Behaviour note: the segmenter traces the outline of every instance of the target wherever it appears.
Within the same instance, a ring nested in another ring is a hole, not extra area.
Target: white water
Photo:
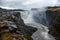
[[[27,23],[26,25],[32,26],[38,28],[38,29],[32,36],[33,39],[36,40],[55,40],[53,36],[49,34],[48,33],[49,30],[47,29],[49,28],[41,24],[35,23]]]
[[[35,16],[38,16],[39,20],[41,20],[42,18],[45,18],[45,16],[43,15],[43,13],[41,13],[43,16],[39,16],[37,14],[39,14],[39,13],[33,13],[31,12],[30,14],[27,14],[25,16],[28,16],[24,19],[24,17],[22,17],[26,25],[28,25],[28,26],[36,27],[38,30],[32,35],[32,37],[34,40],[55,40],[55,38],[52,35],[48,34],[49,29],[48,28],[47,26],[45,26],[39,23],[35,22],[36,19],[33,18]],[[35,15],[36,14],[36,15]]]

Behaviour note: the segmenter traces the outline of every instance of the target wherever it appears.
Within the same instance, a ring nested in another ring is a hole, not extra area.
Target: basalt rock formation
[[[12,39],[12,37],[16,38],[17,36],[20,40],[24,40],[25,37],[27,40],[33,40],[31,36],[32,36],[32,34],[38,29],[30,26],[25,25],[23,20],[22,20],[20,12],[16,12],[16,8],[15,10],[8,10],[0,8],[0,36],[1,34],[0,39],[3,40],[8,40],[9,39],[10,40]],[[8,36],[10,38],[6,39]],[[22,11],[24,10],[20,10],[18,11]],[[11,13],[11,11],[12,11],[12,12]],[[19,35],[20,35],[20,36],[19,37]]]
[[[53,35],[56,39],[56,40],[60,40],[60,7],[48,7],[47,11],[46,12],[47,19],[49,23],[50,28],[48,29],[50,30],[49,33]]]

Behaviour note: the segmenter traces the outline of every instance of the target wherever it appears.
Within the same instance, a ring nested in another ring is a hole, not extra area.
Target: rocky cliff
[[[49,23],[50,29],[49,27],[50,31],[49,33],[53,35],[56,39],[56,40],[60,40],[60,7],[48,7],[46,13],[47,19]]]
[[[37,28],[30,26],[25,25],[24,21],[22,20],[20,12],[18,12],[17,13],[15,8],[15,10],[8,10],[0,8],[0,21],[3,22],[4,22],[8,25],[3,25],[1,28],[1,24],[5,24],[3,23],[0,24],[0,29],[4,30],[2,29],[7,30],[5,29],[6,27],[8,31],[9,29],[9,33],[6,34],[12,33],[16,33],[17,34],[21,33],[23,36],[24,37],[28,40],[32,40],[32,38],[31,37],[33,33],[37,30]],[[23,11],[24,10],[19,10],[19,11]],[[18,11],[18,8],[17,10]],[[12,11],[12,12],[11,13],[11,11]],[[0,35],[1,35],[1,34],[0,33]],[[3,36],[4,36],[4,35],[3,34]]]

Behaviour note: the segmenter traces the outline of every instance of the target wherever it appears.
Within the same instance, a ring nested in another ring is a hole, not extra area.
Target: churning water
[[[33,26],[33,27],[36,27],[38,30],[32,35],[32,37],[34,40],[55,40],[55,38],[52,35],[48,34],[49,30],[47,26],[44,26],[44,25],[49,25],[47,24],[47,20],[46,20],[46,14],[44,13],[45,11],[44,9],[42,10],[41,9],[38,9],[38,10],[31,10],[29,14],[27,14],[25,16],[27,16],[25,19],[22,17],[26,25]],[[43,22],[45,20],[45,22]],[[44,19],[44,20],[43,19]],[[43,21],[42,20],[43,20]],[[42,25],[43,24],[43,25]]]

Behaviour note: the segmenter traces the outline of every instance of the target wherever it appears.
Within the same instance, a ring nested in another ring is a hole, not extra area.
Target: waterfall
[[[36,27],[38,30],[32,35],[32,37],[34,40],[55,40],[55,38],[52,35],[48,34],[49,30],[47,26],[44,26],[44,25],[47,25],[46,14],[44,13],[46,10],[45,9],[42,10],[42,9],[39,9],[38,10],[36,9],[36,10],[34,9],[33,10],[29,10],[30,12],[23,16],[27,16],[25,19],[23,18],[23,19],[26,25],[28,25],[28,26]],[[43,19],[45,19],[43,20]],[[44,22],[46,22],[44,23]],[[46,24],[45,24],[46,23]],[[43,25],[42,25],[43,24]]]
[[[30,9],[28,13],[21,14],[26,16],[23,17],[22,15],[22,19],[23,18],[25,23],[29,23],[33,22],[45,25],[46,26],[50,25],[49,24],[46,17],[46,13],[44,12],[46,12],[46,8],[31,8],[31,11]],[[28,21],[28,19],[29,19],[29,20]]]

